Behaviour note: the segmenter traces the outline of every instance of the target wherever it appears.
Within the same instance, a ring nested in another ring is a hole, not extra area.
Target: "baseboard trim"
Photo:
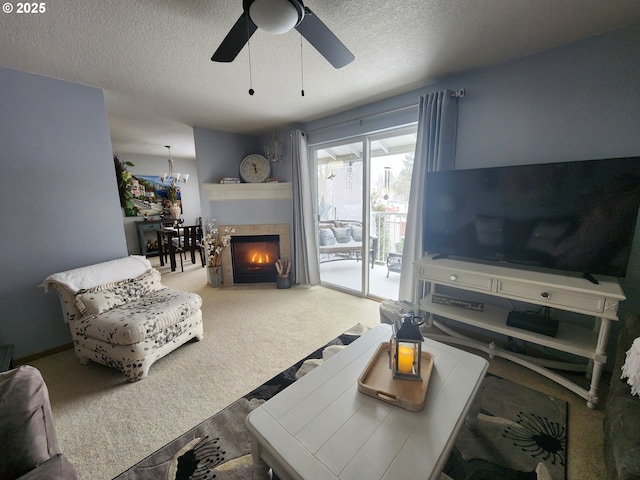
[[[68,343],[45,351],[23,357],[15,359],[13,362],[16,367],[41,358],[73,348],[73,343]]]

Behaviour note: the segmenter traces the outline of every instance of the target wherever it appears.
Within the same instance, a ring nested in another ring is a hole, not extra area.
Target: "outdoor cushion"
[[[354,241],[361,242],[362,240],[362,228],[363,227],[355,225],[351,226],[351,235]]]
[[[336,239],[334,234],[332,230],[329,228],[321,228],[319,232],[320,242],[320,246],[328,246],[333,245],[336,243]]]
[[[351,226],[346,227],[334,228],[333,227],[333,231],[337,242],[340,243],[347,243],[351,241]]]

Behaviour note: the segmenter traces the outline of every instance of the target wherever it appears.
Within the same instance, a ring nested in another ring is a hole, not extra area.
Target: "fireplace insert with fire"
[[[276,282],[277,272],[275,267],[275,263],[279,258],[279,235],[249,235],[245,236],[233,236],[231,239],[231,252],[234,283],[253,283]]]

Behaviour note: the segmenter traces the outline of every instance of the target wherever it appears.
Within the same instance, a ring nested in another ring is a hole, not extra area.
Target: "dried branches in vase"
[[[291,265],[288,259],[280,259],[276,261],[275,266],[277,272],[276,285],[278,289],[287,289],[291,287],[291,281],[289,276],[290,270]]]
[[[215,224],[216,220],[214,219],[208,224],[204,242],[206,247],[207,259],[207,263],[209,267],[214,267],[219,268],[221,264],[221,260],[223,252],[230,244],[231,234],[235,233],[235,229],[225,228],[221,235],[218,228]]]
[[[290,272],[290,269],[291,265],[288,259],[278,259],[275,264],[276,270],[279,276],[288,276]]]

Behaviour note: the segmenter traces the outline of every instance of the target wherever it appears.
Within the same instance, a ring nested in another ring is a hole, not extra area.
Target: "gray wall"
[[[69,330],[63,320],[57,293],[46,293],[39,286],[48,274],[128,255],[120,210],[104,98],[100,90],[0,67],[0,145],[2,150],[4,183],[0,191],[1,219],[5,234],[0,236],[1,251],[0,262],[0,342],[16,344],[15,356],[19,358],[71,342]]]
[[[174,171],[190,175],[187,183],[180,184],[183,213],[180,217],[185,220],[185,225],[194,225],[202,215],[200,199],[200,184],[198,176],[198,168],[196,160],[172,156],[174,163]],[[168,170],[168,156],[156,156],[119,154],[115,152],[120,161],[129,161],[135,165],[127,168],[133,175],[161,175]],[[129,254],[141,254],[135,221],[142,221],[144,217],[125,217],[121,208],[126,237],[127,249]]]
[[[354,136],[403,124],[415,119],[417,110],[409,107],[418,102],[420,94],[445,89],[466,91],[466,97],[459,100],[458,132],[456,150],[456,165],[458,169],[640,155],[640,26],[635,26],[588,39],[491,68],[449,77],[421,89],[306,124],[304,128],[309,134],[310,144]],[[619,281],[628,299],[620,305],[619,317],[640,311],[640,217],[637,222],[627,276]],[[557,316],[581,323],[586,319],[563,312],[555,312]],[[615,324],[609,343],[609,351],[613,351],[620,324]],[[495,304],[495,299],[477,298],[477,300]],[[612,355],[606,368],[612,369]],[[508,301],[501,307],[510,308]]]
[[[458,76],[428,87],[430,91],[442,88],[467,89],[467,96],[460,101],[456,161],[456,168],[468,168],[631,156],[640,156],[640,25],[591,38],[567,46],[531,56],[493,68]],[[620,315],[640,311],[640,218],[636,224],[636,231],[627,276],[620,281],[627,297],[620,307]]]
[[[456,77],[433,87],[466,88],[468,95],[460,101],[456,168],[536,163],[640,155],[640,26],[591,38],[575,44],[518,60],[498,67]]]
[[[271,137],[260,138],[223,132],[204,128],[194,128],[195,147],[200,181],[204,183],[218,183],[221,177],[238,177],[240,163],[245,156],[255,153],[263,154],[263,144]],[[257,200],[219,201],[209,202],[202,190],[201,196],[203,219],[206,223],[215,218],[218,224],[235,224],[240,225],[261,223],[292,223],[292,203],[288,200]],[[291,162],[289,148],[287,154],[281,165],[276,166],[276,174],[283,179],[290,179]],[[283,143],[285,138],[281,136]]]
[[[319,143],[336,138],[345,138],[408,122],[417,110],[406,107],[418,102],[418,95],[447,88],[453,90],[466,89],[466,97],[459,100],[459,114],[456,153],[456,169],[640,155],[640,26],[636,26],[587,39],[570,45],[533,55],[495,67],[449,77],[424,88],[304,125],[311,143]],[[640,219],[637,226],[627,278],[620,281],[628,299],[621,306],[621,314],[640,311]]]

